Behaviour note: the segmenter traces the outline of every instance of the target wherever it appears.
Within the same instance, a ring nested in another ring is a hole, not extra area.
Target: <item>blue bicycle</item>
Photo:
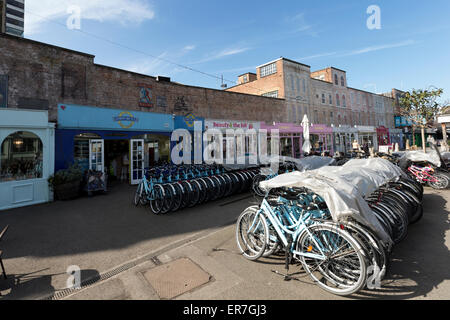
[[[367,258],[364,253],[363,247],[358,239],[342,228],[342,224],[338,224],[329,219],[329,213],[317,204],[312,204],[310,200],[301,194],[286,194],[275,196],[265,196],[260,207],[251,207],[242,212],[238,219],[236,229],[236,238],[239,250],[246,259],[255,260],[272,253],[280,245],[284,248],[286,268],[288,270],[290,261],[294,259],[300,262],[307,273],[314,282],[322,288],[337,295],[349,295],[358,291],[366,284],[367,276]]]

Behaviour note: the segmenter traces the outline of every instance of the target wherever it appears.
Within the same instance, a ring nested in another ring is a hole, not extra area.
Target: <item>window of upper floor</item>
[[[343,107],[346,107],[346,98],[344,94],[342,97],[343,105]]]
[[[340,101],[339,94],[336,94],[336,105],[339,106],[340,106]]]
[[[278,90],[274,91],[273,91],[262,94],[262,96],[267,97],[278,98]]]
[[[277,68],[276,63],[272,63],[270,64],[269,64],[260,68],[260,77],[264,77],[269,75],[277,73]]]
[[[341,76],[341,86],[345,86],[345,81],[343,76]]]
[[[335,73],[334,78],[335,85],[338,85],[339,84],[338,79],[337,73],[336,75]]]
[[[323,92],[322,94],[322,104],[325,104],[326,102],[325,94]]]

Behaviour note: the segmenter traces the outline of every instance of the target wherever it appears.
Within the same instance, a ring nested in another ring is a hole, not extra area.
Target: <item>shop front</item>
[[[353,148],[353,143],[355,140],[358,141],[358,128],[347,125],[340,125],[337,127],[333,127],[332,132],[333,130],[334,139],[335,151],[339,152],[346,153],[350,152]]]
[[[65,168],[75,163],[87,170],[106,172],[110,178],[136,185],[142,177],[145,168],[161,164],[170,161],[170,135],[174,128],[174,119],[173,115],[94,107],[64,104],[58,104],[58,123],[56,133],[56,153],[55,166],[56,170]]]
[[[227,137],[226,132],[228,129],[237,130],[241,130],[245,134],[249,130],[255,130],[255,141],[257,141],[257,133],[260,128],[260,124],[259,122],[243,120],[234,120],[212,119],[205,119],[204,124],[204,130],[206,131],[212,129],[219,130],[222,134],[223,158],[224,162],[227,159],[227,154],[229,153],[234,156],[229,156],[237,161],[237,150],[243,150],[246,157],[250,156],[250,152],[254,151],[256,157],[258,150],[256,145],[254,149],[250,145],[250,136],[246,135],[245,139],[240,139],[237,134],[232,137],[231,138],[234,141],[227,141],[231,137]],[[234,146],[233,150],[229,150],[231,145],[235,145]],[[239,131],[234,131],[237,133]]]
[[[47,180],[54,172],[54,159],[55,125],[48,122],[48,111],[0,109],[0,210],[13,208],[52,201],[53,196],[49,188]]]
[[[329,153],[331,156],[334,152],[333,139],[333,128],[322,124],[314,124],[310,126],[310,135],[312,150],[319,153],[324,153],[322,152]]]
[[[403,130],[401,129],[390,129],[389,131],[391,145],[395,145],[397,142],[399,146],[399,149],[404,149],[403,140]]]
[[[372,148],[372,146],[375,150],[378,149],[377,135],[375,127],[371,126],[356,126],[356,127],[358,134],[358,142],[362,149],[363,148],[364,148],[367,143],[368,148]]]
[[[383,126],[376,128],[377,136],[378,146],[386,146],[391,144],[390,138],[389,129]]]
[[[279,136],[280,144],[279,148],[281,156],[293,157],[298,159],[303,156],[302,148],[303,144],[303,127],[292,123],[273,123],[272,125],[268,125],[262,122],[260,126],[262,130],[263,129],[267,130],[267,154],[271,154],[271,130],[279,130]]]
[[[183,116],[175,116],[174,125],[174,129],[185,129],[190,133],[191,137],[191,163],[198,163],[202,162],[203,158],[203,141],[202,134],[204,130],[204,125],[205,121],[203,117],[198,117],[191,113]],[[180,138],[178,141],[171,141],[171,150],[176,147],[177,144],[181,142]],[[195,134],[196,126],[199,131],[198,135],[195,140]],[[180,151],[178,156],[183,157],[183,151]]]

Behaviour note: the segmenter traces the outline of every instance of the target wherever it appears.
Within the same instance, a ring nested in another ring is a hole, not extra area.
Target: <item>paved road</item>
[[[196,289],[178,296],[177,299],[392,299],[450,299],[450,233],[449,228],[450,192],[427,189],[424,198],[424,218],[417,224],[410,226],[407,238],[395,248],[390,268],[380,290],[366,291],[349,298],[343,298],[328,294],[313,284],[300,268],[294,266],[298,279],[286,282],[271,270],[283,271],[283,257],[275,257],[256,262],[248,261],[238,254],[234,237],[234,222],[240,212],[252,202],[252,198],[242,199],[243,195],[165,216],[156,216],[145,213],[145,209],[131,207],[130,200],[133,189],[127,186],[116,186],[109,195],[80,199],[70,202],[58,202],[35,207],[18,209],[0,214],[0,227],[7,223],[12,226],[2,247],[5,251],[7,270],[13,274],[8,282],[0,281],[0,289],[5,299],[38,298],[56,293],[59,298],[72,299],[159,299],[158,295],[143,276],[145,272],[161,265],[166,265],[182,257],[187,257],[211,276],[212,281]],[[105,277],[109,278],[75,292],[61,291],[66,285],[66,267],[73,264],[82,267],[82,279]],[[15,285],[13,278],[19,281]]]

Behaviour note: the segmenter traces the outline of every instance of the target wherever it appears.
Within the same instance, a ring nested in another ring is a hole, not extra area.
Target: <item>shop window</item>
[[[19,131],[10,135],[2,142],[0,158],[0,181],[9,181],[33,179],[42,178],[43,170],[43,144],[39,137],[32,133],[23,131]]]
[[[94,139],[103,139],[99,135],[91,133],[82,133],[74,137],[74,162],[78,164],[78,165],[88,171],[89,165],[89,140]]]

